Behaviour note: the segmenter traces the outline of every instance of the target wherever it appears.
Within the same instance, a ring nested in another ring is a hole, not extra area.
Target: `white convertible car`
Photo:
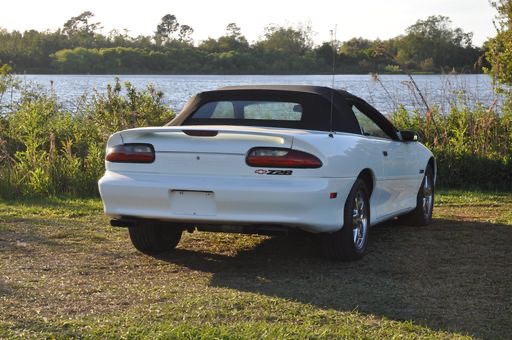
[[[412,225],[425,225],[431,221],[436,173],[436,162],[431,152],[417,140],[417,135],[409,131],[399,131],[378,111],[363,100],[347,92],[324,87],[306,86],[245,86],[225,88],[201,93],[193,97],[178,116],[166,126],[130,129],[113,134],[108,141],[106,157],[106,173],[98,182],[105,213],[112,218],[111,225],[127,227],[133,246],[144,253],[157,253],[173,249],[179,242],[182,232],[195,230],[267,234],[281,232],[296,228],[319,235],[325,255],[330,259],[351,260],[360,258],[365,253],[370,226],[397,217]]]

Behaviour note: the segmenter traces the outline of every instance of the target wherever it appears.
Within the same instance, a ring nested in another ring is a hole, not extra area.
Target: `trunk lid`
[[[254,169],[246,164],[245,159],[248,151],[254,147],[268,147],[291,148],[293,144],[294,134],[301,130],[232,126],[177,126],[173,127],[142,128],[126,130],[112,136],[109,142],[109,146],[121,143],[147,143],[153,145],[155,152],[155,163],[147,164],[121,163],[107,163],[107,169],[112,170],[160,173],[182,175],[206,175],[210,176],[221,175],[254,175]]]

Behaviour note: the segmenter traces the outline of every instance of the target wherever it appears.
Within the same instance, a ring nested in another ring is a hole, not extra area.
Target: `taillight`
[[[153,146],[150,144],[121,144],[108,148],[106,156],[106,160],[110,162],[127,163],[150,163],[154,162],[155,158],[155,154]]]
[[[249,166],[254,167],[288,168],[318,168],[322,166],[321,160],[315,156],[305,152],[296,150],[280,148],[269,148],[257,147],[259,148],[254,148],[249,151],[246,158],[246,162]]]

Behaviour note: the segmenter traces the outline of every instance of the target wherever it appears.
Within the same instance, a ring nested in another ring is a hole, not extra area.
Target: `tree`
[[[498,0],[491,3],[494,8],[498,11],[495,22],[495,26],[497,31],[497,35],[486,43],[486,56],[492,67],[488,71],[493,77],[496,83],[511,85],[512,83],[512,0]]]
[[[226,36],[230,37],[234,39],[238,40],[241,38],[243,38],[240,27],[235,23],[229,23],[226,27]]]
[[[201,43],[199,46],[200,49],[206,51],[210,53],[217,53],[233,51],[237,51],[239,52],[246,51],[250,48],[246,38],[241,34],[241,30],[235,23],[231,23],[227,25],[225,34],[217,39],[209,38]]]
[[[333,48],[332,43],[328,42],[324,42],[314,50],[316,55],[317,60],[326,65],[332,66],[333,60],[333,54],[337,59],[338,55],[336,52]]]
[[[100,46],[105,41],[106,37],[99,32],[102,27],[100,22],[94,22],[93,20],[94,14],[88,10],[79,15],[70,19],[63,25],[61,38],[68,43],[66,48],[82,47],[91,48]]]
[[[372,53],[371,46],[372,48],[372,41],[362,38],[353,38],[341,44],[340,50],[340,54],[359,59],[367,57]]]
[[[397,61],[402,65],[407,65],[412,68],[421,69],[421,66],[431,65],[443,68],[462,67],[466,65],[472,65],[478,57],[479,50],[472,46],[472,33],[465,33],[462,29],[458,28],[453,29],[451,26],[451,20],[447,17],[439,15],[435,16],[430,16],[425,20],[419,20],[414,24],[407,28],[405,37],[404,35],[396,41],[396,50]]]
[[[92,35],[96,34],[98,30],[102,28],[100,22],[89,22],[94,17],[93,13],[89,11],[85,11],[78,16],[77,17],[73,17],[66,22],[63,27],[63,33],[69,36],[76,34],[83,34],[92,36]]]
[[[161,22],[157,26],[155,34],[155,40],[157,44],[161,44],[173,40],[173,36],[178,30],[180,26],[175,15],[168,14],[161,18]]]
[[[179,41],[183,43],[190,44],[194,43],[193,42],[193,40],[191,36],[193,34],[194,30],[193,28],[187,25],[182,25],[179,30]]]
[[[114,29],[109,32],[107,37],[106,38],[113,46],[120,47],[126,47],[130,45],[132,39],[129,35],[129,30],[125,29],[121,31],[117,29]]]
[[[260,41],[256,44],[261,50],[269,52],[280,52],[292,55],[304,55],[306,51],[311,49],[313,45],[311,27],[303,28],[283,27],[275,25],[268,25],[265,29],[264,39]]]

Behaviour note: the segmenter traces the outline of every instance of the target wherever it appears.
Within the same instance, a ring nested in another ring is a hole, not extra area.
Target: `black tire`
[[[432,220],[432,215],[434,204],[434,199],[435,195],[434,188],[434,181],[433,170],[429,164],[426,168],[424,177],[417,195],[417,207],[412,211],[399,217],[398,219],[401,224],[415,226],[424,226],[430,224]]]
[[[141,252],[147,254],[156,254],[168,251],[174,249],[180,241],[183,230],[170,225],[146,222],[145,223],[141,223],[134,227],[129,227],[129,236],[134,247]]]
[[[365,182],[361,179],[357,179],[350,192],[344,207],[344,226],[339,230],[333,233],[327,233],[322,235],[322,243],[324,255],[328,258],[334,260],[351,261],[359,259],[364,256],[368,240],[368,234],[370,226],[370,217],[369,194]]]

